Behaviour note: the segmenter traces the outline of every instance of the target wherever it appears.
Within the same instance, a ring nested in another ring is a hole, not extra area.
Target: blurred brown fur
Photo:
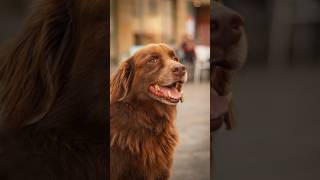
[[[107,34],[108,20],[107,16],[109,3],[103,0],[38,0],[34,7],[34,11],[26,21],[23,29],[16,39],[1,51],[0,66],[0,151],[0,180],[40,180],[49,179],[70,180],[75,179],[80,180],[105,179],[107,172],[107,131],[107,116],[106,105],[108,97],[107,79]]]

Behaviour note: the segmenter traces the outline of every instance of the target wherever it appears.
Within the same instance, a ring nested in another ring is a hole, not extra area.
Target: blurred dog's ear
[[[111,103],[117,102],[121,101],[126,98],[128,94],[131,87],[131,84],[133,80],[134,76],[134,70],[135,72],[133,57],[130,58],[121,63],[117,72],[113,77],[111,81],[111,87],[110,85],[111,91],[110,89],[111,95]]]
[[[65,80],[73,64],[74,49],[69,47],[76,47],[75,38],[74,22],[70,11],[71,2],[67,1],[60,1],[42,1],[34,7],[36,8],[27,19],[25,25],[15,41],[1,52],[0,74],[1,90],[0,100],[1,104],[0,110],[1,114],[1,125],[3,121],[6,126],[13,128],[22,127],[40,122],[48,114],[58,97],[58,92],[65,87]]]

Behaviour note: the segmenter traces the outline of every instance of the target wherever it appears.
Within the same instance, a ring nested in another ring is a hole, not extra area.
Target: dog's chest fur
[[[126,104],[114,104],[111,113],[111,166],[112,172],[117,171],[124,171],[121,173],[132,174],[131,178],[139,176],[144,178],[149,177],[154,177],[158,179],[166,179],[170,174],[170,169],[172,165],[173,153],[178,140],[177,133],[174,125],[175,115],[175,111],[170,114],[165,113],[161,115],[156,115],[151,111],[145,111],[137,109]],[[120,159],[125,157],[128,161],[126,162],[116,162]],[[131,170],[136,172],[126,172]]]

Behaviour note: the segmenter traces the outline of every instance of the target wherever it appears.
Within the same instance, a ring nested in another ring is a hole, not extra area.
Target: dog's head
[[[213,66],[218,66],[228,70],[236,70],[240,68],[244,63],[246,59],[247,49],[247,44],[246,35],[244,29],[244,21],[242,17],[238,13],[227,7],[223,5],[219,2],[213,1],[212,5],[211,16],[211,41],[213,45],[211,48],[211,51],[213,55],[211,62]]]
[[[118,71],[113,78],[111,84],[111,103],[128,99],[145,100],[154,100],[169,105],[175,105],[180,101],[182,101],[182,84],[186,82],[187,78],[187,74],[185,66],[181,64],[173,49],[164,44],[150,44],[141,49],[128,59],[121,64]]]

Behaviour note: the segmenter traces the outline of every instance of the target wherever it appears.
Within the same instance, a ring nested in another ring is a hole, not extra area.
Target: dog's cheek
[[[214,45],[213,46],[211,52],[213,56],[211,57],[215,58],[219,58],[220,56],[220,58],[224,56],[224,52],[223,49],[218,46]]]
[[[227,58],[225,58],[231,61],[232,62],[229,62],[232,67],[236,70],[240,69],[242,67],[246,60],[247,54],[247,42],[245,33],[243,30],[243,34],[240,40],[237,45],[232,48],[227,54]]]
[[[156,66],[151,69],[144,75],[148,78],[149,82],[150,80],[153,84],[154,82],[158,83],[162,81],[166,75],[166,73],[169,73],[166,70],[166,68],[162,68],[158,66]],[[146,75],[147,74],[149,75]]]
[[[245,31],[243,29],[242,37],[239,43],[239,58],[241,65],[241,66],[246,62],[248,50],[248,45]]]
[[[183,81],[186,82],[187,82],[188,77],[188,73],[186,72],[185,76],[183,77]]]
[[[142,99],[141,98],[145,99],[146,94],[148,94],[148,89],[150,84],[154,83],[153,77],[154,75],[146,70],[149,70],[145,68],[143,69],[144,68],[140,69],[136,72],[132,85],[131,90],[132,94],[138,94],[141,96],[138,98]]]

